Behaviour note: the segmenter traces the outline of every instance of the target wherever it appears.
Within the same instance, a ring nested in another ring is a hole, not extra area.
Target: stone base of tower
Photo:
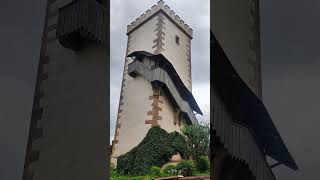
[[[168,132],[175,132],[173,131],[181,132],[184,122],[183,118],[179,116],[180,112],[175,106],[165,90],[164,84],[155,83],[151,83],[142,76],[131,77],[126,70],[124,73],[124,78],[120,98],[118,116],[114,139],[112,146],[112,150],[111,161],[116,167],[116,158],[128,152],[142,141],[151,127],[159,126]],[[143,63],[152,64],[152,60],[146,58]]]
[[[117,157],[111,157],[110,162],[110,167],[111,167],[115,168],[117,165]]]

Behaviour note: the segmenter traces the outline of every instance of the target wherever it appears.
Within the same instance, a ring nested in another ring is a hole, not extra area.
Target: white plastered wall
[[[116,158],[121,155],[129,151],[140,143],[150,128],[150,125],[146,125],[144,121],[148,119],[147,113],[151,108],[151,102],[149,98],[153,93],[151,84],[142,77],[138,76],[134,78],[128,75],[128,66],[133,60],[127,57],[125,59],[125,66],[124,70],[122,91],[121,95],[124,97],[121,101],[124,103],[118,107],[121,111],[118,115],[117,124],[121,124],[120,128],[117,129],[119,136],[115,135],[115,138],[118,142],[114,144],[114,152],[112,153],[112,157],[111,162],[116,166]],[[153,52],[152,45],[153,47],[153,41],[156,36],[155,30],[157,21],[157,17],[155,16],[145,23],[140,27],[131,32],[128,36],[127,49],[127,55],[135,51],[142,51]]]
[[[259,28],[259,24],[255,25],[253,23],[253,19],[257,18],[252,16],[251,11],[256,13],[256,16],[258,16],[260,10],[256,8],[254,4],[259,2],[256,0],[248,0],[244,1],[234,0],[215,0],[210,4],[212,9],[211,16],[211,29],[225,52],[230,61],[237,71],[241,77],[251,89],[257,95],[261,97],[261,61],[259,54],[260,48],[256,52],[249,48],[249,41],[259,37],[255,37],[254,31],[257,31]],[[258,38],[256,43],[260,43]],[[260,44],[256,44],[257,49]]]
[[[117,162],[117,157],[128,152],[139,144],[143,139],[151,127],[151,124],[145,124],[145,121],[153,118],[148,113],[148,111],[152,110],[152,101],[148,98],[153,95],[152,84],[139,75],[134,78],[127,74],[128,66],[133,60],[130,58],[126,58],[124,71],[122,91],[120,95],[124,97],[120,102],[117,123],[121,125],[116,130],[114,148],[111,158],[111,163],[116,166]],[[169,59],[181,77],[181,78],[187,87],[191,88],[190,76],[186,62],[187,60],[187,36],[170,21],[165,29],[166,29],[165,39],[173,38],[172,40],[164,41],[164,46],[165,50],[161,52]],[[156,30],[158,21],[159,20],[157,14],[149,19],[139,27],[128,34],[128,42],[127,55],[135,51],[146,51],[154,54],[155,48],[153,48],[155,42],[153,41],[157,38],[157,34]],[[180,132],[183,125],[174,124],[174,117],[175,113],[171,103],[163,92],[159,99],[164,103],[158,104],[162,109],[159,114],[163,118],[157,122],[162,128],[169,132],[175,131]],[[180,43],[179,47],[175,47],[175,35],[178,35],[180,39]],[[165,23],[167,25],[167,19]],[[174,31],[171,34],[170,31]]]
[[[188,63],[188,45],[190,38],[179,28],[166,16],[165,15],[164,26],[164,30],[163,30],[165,34],[164,39],[164,51],[162,52],[165,57],[169,60],[174,67],[182,81],[189,90],[191,91],[191,75],[189,71]],[[176,44],[175,39],[176,36],[180,37],[179,38],[179,45]]]

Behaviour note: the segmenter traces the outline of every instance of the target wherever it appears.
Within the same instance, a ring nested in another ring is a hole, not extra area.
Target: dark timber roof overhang
[[[203,115],[203,114],[198,105],[192,94],[186,87],[180,78],[178,74],[172,64],[161,54],[159,54],[155,55],[145,51],[136,51],[128,55],[128,57],[135,57],[135,59],[140,60],[141,60],[145,57],[148,57],[155,60],[161,68],[165,70],[170,76],[170,77],[173,81],[176,87],[181,94],[182,98],[186,100],[190,105],[193,110],[201,115]]]
[[[211,84],[217,91],[220,97],[227,108],[232,118],[240,123],[245,125],[252,129],[253,132],[259,146],[265,153],[280,163],[285,165],[292,169],[297,170],[298,168],[282,139],[273,122],[269,115],[267,110],[262,101],[254,94],[237,73],[233,66],[229,61],[228,58],[212,33],[211,34],[211,78]]]
[[[106,5],[106,1],[102,0],[97,1],[95,0],[75,0],[68,4],[60,8],[59,7],[58,23],[56,32],[56,36],[59,38],[59,42],[66,48],[72,49],[77,51],[81,49],[84,42],[90,40],[94,42],[100,43],[104,43],[107,39],[107,31],[108,17]]]

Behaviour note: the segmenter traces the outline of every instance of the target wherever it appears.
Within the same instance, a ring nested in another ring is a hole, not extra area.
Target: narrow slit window
[[[180,40],[179,36],[176,35],[175,37],[175,41],[178,46],[179,44],[179,40]]]

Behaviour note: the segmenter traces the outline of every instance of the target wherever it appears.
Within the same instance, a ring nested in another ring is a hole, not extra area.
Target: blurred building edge
[[[108,26],[109,22],[108,1],[84,0],[48,0],[41,47],[31,120],[25,158],[24,170],[22,180],[44,179],[49,180],[80,179],[84,180],[91,179],[106,179],[106,159],[108,140],[106,131],[108,120],[108,83],[109,72],[107,64],[109,52],[107,43],[109,39]]]
[[[211,106],[211,145],[212,177],[217,180],[232,179],[243,179],[274,180],[275,177],[271,169],[281,164],[295,170],[298,168],[282,139],[267,111],[261,100],[261,70],[260,45],[259,0],[248,0],[247,2],[234,0],[216,0],[211,3],[211,70],[210,80]],[[268,156],[279,162],[273,165],[269,165],[266,158]]]

